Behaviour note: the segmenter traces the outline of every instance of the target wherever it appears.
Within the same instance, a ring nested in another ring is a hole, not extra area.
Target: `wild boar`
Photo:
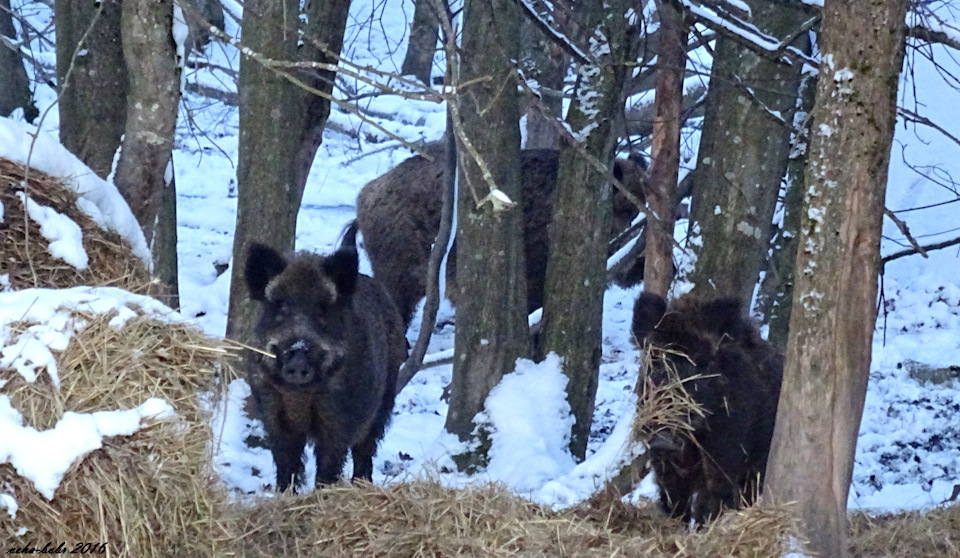
[[[664,428],[653,432],[646,441],[650,463],[660,490],[660,506],[669,515],[701,524],[717,516],[721,511],[751,504],[761,490],[775,421],[783,371],[783,357],[761,337],[755,324],[745,316],[741,302],[731,298],[704,300],[688,295],[669,304],[660,296],[643,292],[635,303],[632,328],[635,341],[649,352],[649,369],[644,372],[653,384],[660,386],[679,380],[693,400],[703,408],[704,416],[690,415],[691,432]]]
[[[442,142],[426,145],[425,151],[435,159],[433,163],[419,155],[406,159],[393,169],[364,186],[357,199],[357,220],[372,267],[374,276],[379,279],[394,298],[406,325],[410,323],[418,303],[425,293],[425,278],[430,251],[439,228],[444,168]],[[531,312],[542,305],[549,244],[548,227],[552,219],[553,200],[559,165],[558,151],[538,149],[521,151],[521,172],[523,189],[524,235],[528,292],[528,308]],[[647,182],[646,164],[641,157],[616,160],[613,175],[642,201]],[[626,228],[639,211],[619,191],[612,196],[614,217],[610,233],[611,239]],[[456,244],[447,259],[447,295],[451,302],[456,303]]]
[[[348,231],[340,248],[328,256],[301,252],[288,259],[268,246],[253,243],[246,253],[245,280],[252,299],[260,302],[260,312],[255,331],[255,346],[264,352],[247,351],[247,370],[256,409],[263,422],[277,470],[276,487],[280,492],[303,483],[303,451],[308,441],[313,443],[317,463],[316,486],[333,483],[339,479],[349,448],[353,456],[353,479],[371,480],[375,452],[385,430],[394,402],[397,372],[405,357],[406,345],[402,321],[390,295],[372,278],[359,274],[355,226]]]

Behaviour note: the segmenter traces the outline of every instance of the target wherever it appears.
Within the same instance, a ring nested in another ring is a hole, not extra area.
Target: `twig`
[[[886,256],[881,259],[881,267],[885,266],[888,262],[907,256],[918,253],[922,253],[927,258],[926,251],[930,251],[937,250],[960,244],[960,238],[956,238],[954,239],[921,247],[906,249]]]
[[[888,208],[884,208],[884,214],[891,219],[913,247],[913,253],[920,253],[924,258],[928,257],[923,247],[920,246],[916,239],[912,236],[906,223],[900,219]]]

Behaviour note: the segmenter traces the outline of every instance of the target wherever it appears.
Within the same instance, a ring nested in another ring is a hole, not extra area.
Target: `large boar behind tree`
[[[654,385],[663,386],[680,382],[694,401],[702,407],[705,415],[690,414],[692,433],[665,428],[652,430],[647,440],[650,462],[660,490],[660,506],[670,515],[700,524],[718,515],[722,509],[733,509],[752,502],[761,489],[774,426],[783,370],[783,358],[761,337],[755,325],[744,315],[741,303],[735,299],[703,300],[687,295],[669,305],[658,295],[642,293],[635,304],[632,329],[636,342],[649,351],[647,377]]]
[[[303,453],[306,442],[313,441],[317,464],[316,485],[329,484],[339,479],[349,448],[353,455],[353,478],[371,480],[374,456],[393,407],[397,372],[406,352],[402,321],[391,298],[373,278],[358,274],[358,258],[355,242],[356,228],[350,228],[339,250],[326,257],[302,252],[288,260],[271,248],[257,243],[249,248],[245,266],[245,277],[252,299],[260,301],[261,311],[255,332],[257,346],[267,354],[248,352],[248,375],[256,407],[265,427],[268,443],[277,467],[276,489],[284,492],[294,478],[295,486],[303,483]]]
[[[381,281],[394,298],[406,325],[410,323],[418,303],[425,293],[425,279],[431,247],[439,230],[444,167],[443,162],[444,147],[442,142],[426,145],[424,151],[433,158],[432,162],[419,155],[407,159],[388,172],[367,184],[360,192],[357,202],[357,220],[372,267],[374,276]],[[553,198],[558,174],[558,151],[540,149],[521,151],[521,178],[523,187],[524,237],[529,311],[542,306],[549,240],[548,226],[552,217]],[[616,161],[613,175],[642,201],[647,180],[646,167],[642,159],[638,156]],[[611,238],[623,231],[638,213],[637,207],[616,190],[612,198],[614,216],[611,228]],[[455,272],[456,251],[452,250],[447,260],[447,297],[456,303]]]

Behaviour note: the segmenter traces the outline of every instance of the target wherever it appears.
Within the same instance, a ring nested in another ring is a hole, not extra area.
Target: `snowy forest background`
[[[253,308],[236,287],[235,262],[250,238],[284,248],[328,253],[356,211],[356,196],[364,185],[412,155],[409,148],[442,138],[451,104],[463,130],[492,165],[495,184],[514,199],[506,151],[544,146],[562,149],[561,185],[578,175],[593,178],[569,197],[577,215],[554,227],[589,231],[606,179],[592,164],[639,152],[650,164],[649,212],[679,215],[666,244],[653,232],[631,239],[600,269],[584,253],[606,253],[606,238],[585,239],[557,267],[576,279],[575,261],[601,275],[640,242],[647,245],[646,285],[579,290],[543,309],[546,322],[571,314],[570,323],[543,326],[546,333],[572,328],[580,338],[547,341],[570,363],[599,344],[600,361],[570,372],[554,357],[538,365],[525,361],[473,410],[457,393],[444,394],[455,377],[503,376],[514,369],[460,370],[448,363],[422,369],[398,396],[392,422],[375,461],[374,482],[387,484],[424,474],[453,486],[496,480],[540,503],[564,508],[586,499],[643,451],[628,441],[640,358],[628,332],[633,302],[642,289],[748,298],[764,332],[785,351],[798,241],[816,212],[810,205],[810,143],[857,124],[809,122],[824,66],[819,33],[846,9],[828,1],[609,2],[590,9],[576,2],[488,2],[472,16],[454,4],[450,26],[441,25],[448,11],[417,27],[417,20],[441,1],[199,2],[175,6],[173,2],[0,2],[0,113],[5,115],[3,157],[57,159],[55,152],[32,154],[26,121],[49,133],[126,198],[152,251],[154,273],[166,285],[161,299],[211,335],[247,339]],[[905,509],[935,506],[955,495],[960,465],[960,280],[957,166],[960,134],[952,109],[960,95],[956,55],[960,42],[957,7],[950,1],[916,1],[902,6],[905,51],[896,97],[896,130],[876,152],[889,148],[875,326],[867,343],[869,380],[862,418],[849,407],[823,419],[859,424],[848,505],[855,508]],[[250,388],[238,379],[213,426],[222,435],[215,461],[223,480],[239,495],[270,494],[274,469],[269,453],[245,444],[262,430],[240,411]],[[526,308],[502,308],[501,319],[485,324],[465,300],[457,313],[442,299],[428,355],[499,350],[507,363],[527,356],[524,336],[468,347],[459,339],[491,339],[527,328]],[[453,457],[466,452],[472,428],[459,432],[446,419],[450,405],[462,405],[489,423],[495,435],[481,474],[461,474]],[[482,305],[507,298],[509,264],[490,255],[479,270],[459,267],[460,286]],[[496,254],[500,241],[517,242],[516,223],[503,218],[479,234],[458,229],[460,253]],[[509,88],[493,87],[485,100],[458,94],[492,69],[507,69]],[[495,44],[512,28],[516,58],[497,59],[501,49],[469,50],[489,31]],[[488,184],[470,163],[461,182],[457,228],[473,200],[464,183]],[[590,406],[571,395],[592,374],[598,378]],[[455,65],[448,66],[447,32],[464,33]],[[284,9],[300,14],[295,34],[276,24]],[[581,456],[571,445],[571,430],[589,425]],[[657,491],[648,477],[629,498],[654,497]],[[874,29],[848,20],[850,43]],[[421,306],[407,337],[415,346],[423,315]],[[596,320],[602,327],[590,338],[579,320]],[[580,141],[559,147],[564,130]],[[472,109],[488,101],[495,117]],[[831,81],[845,85],[845,73],[834,72]],[[608,23],[617,12],[629,26]],[[829,359],[827,348],[806,354]],[[220,29],[211,34],[198,17]]]

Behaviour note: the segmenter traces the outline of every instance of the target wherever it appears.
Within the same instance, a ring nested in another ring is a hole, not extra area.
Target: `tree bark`
[[[650,188],[646,198],[648,209],[647,242],[644,269],[644,291],[666,296],[673,278],[673,251],[676,202],[676,192],[679,168],[680,126],[683,78],[686,58],[686,46],[687,30],[681,13],[675,3],[670,0],[663,0],[657,4],[660,21],[655,93],[655,117],[652,134]]]
[[[18,49],[7,46],[0,37],[0,76],[4,76],[0,81],[0,116],[8,116],[18,108],[23,108],[26,121],[32,122],[38,116],[38,111],[32,100],[32,93],[22,58]],[[13,23],[10,0],[0,0],[0,34],[14,43],[18,43],[16,30]]]
[[[239,141],[237,226],[235,231],[227,336],[242,341],[251,341],[256,309],[248,296],[242,273],[246,246],[254,239],[283,251],[294,250],[296,221],[308,173],[322,139],[322,133],[330,112],[330,102],[324,98],[302,88],[247,54],[241,60],[238,80],[240,132]],[[307,3],[301,28],[298,0],[248,0],[244,6],[243,24],[245,45],[269,60],[288,61],[301,59],[330,63],[340,54],[350,0],[318,0]],[[289,74],[319,92],[331,94],[333,86],[333,73],[325,71],[306,71]]]
[[[493,183],[515,203],[508,208],[495,209],[492,203],[476,204],[475,191],[481,198],[489,190],[481,169],[458,140],[459,165],[457,286],[459,290],[453,375],[450,390],[450,403],[445,428],[465,442],[483,441],[475,432],[474,418],[482,410],[488,394],[504,374],[513,370],[517,358],[528,357],[525,266],[523,249],[522,194],[520,179],[520,155],[519,112],[515,62],[519,55],[519,16],[517,4],[512,0],[466,0],[464,6],[461,81],[466,82],[487,76],[493,79],[471,86],[463,92],[460,101],[463,130],[490,171]],[[485,463],[486,449],[482,443],[454,459],[461,470],[471,471]]]
[[[407,50],[401,68],[401,74],[406,75],[413,75],[426,85],[430,85],[430,80],[439,34],[439,19],[435,11],[432,0],[415,0],[413,20],[411,24]]]
[[[525,109],[526,123],[524,149],[558,149],[560,145],[560,131],[554,119],[562,114],[562,93],[565,77],[569,66],[568,57],[553,39],[546,37],[539,27],[533,24],[528,16],[521,19],[521,68],[525,77],[536,81],[539,86],[540,98],[528,98]],[[555,17],[561,18],[566,14],[563,9],[554,10]],[[554,19],[555,24],[561,28],[567,27]]]
[[[790,65],[761,56],[729,36],[721,35],[717,40],[703,126],[691,212],[693,239],[689,247],[695,258],[694,269],[685,276],[694,285],[693,292],[705,297],[730,296],[750,302],[761,271],[766,267],[767,255],[774,230],[772,220],[790,152],[790,140],[801,71],[800,64]],[[785,40],[798,30],[809,15],[800,3],[747,0],[752,16],[750,21],[766,33]],[[793,45],[805,49],[810,42],[804,32]]]
[[[56,50],[60,121],[60,139],[62,144],[102,178],[108,176],[125,127],[128,78],[121,39],[121,6],[118,0],[104,0],[98,3],[81,0],[54,0],[54,18],[57,30]]]
[[[121,19],[123,48],[129,79],[126,124],[121,153],[117,166],[114,183],[127,202],[141,227],[148,245],[152,245],[163,193],[172,177],[172,155],[180,91],[180,66],[172,33],[174,6],[173,0],[124,0]]]
[[[578,147],[567,143],[561,151],[554,214],[550,229],[550,245],[544,297],[542,334],[545,352],[554,352],[563,358],[563,372],[568,377],[567,398],[576,421],[571,434],[570,451],[579,460],[584,459],[592,423],[601,357],[603,297],[606,286],[606,257],[612,218],[612,188],[606,176],[578,153]],[[622,92],[629,65],[636,57],[635,40],[636,28],[630,25],[625,17],[612,17],[611,14],[626,14],[634,3],[629,0],[611,0],[605,3],[584,4],[582,26],[591,30],[594,43],[592,64],[580,65],[574,96],[566,119],[569,129],[586,135],[582,148],[601,161],[613,161],[624,102]]]
[[[767,473],[765,498],[774,503],[796,502],[794,510],[801,520],[804,535],[820,558],[846,556],[846,507],[855,450],[870,368],[872,336],[875,328],[880,236],[890,150],[896,117],[895,100],[903,57],[907,0],[825,1],[820,42],[823,53],[813,118],[813,131],[805,187],[805,210],[801,216],[800,249],[783,384]]]
[[[804,170],[809,157],[807,147],[810,136],[809,116],[806,122],[800,125],[800,129],[795,130],[791,154],[787,164],[785,192],[783,202],[783,222],[772,242],[770,264],[759,291],[757,305],[764,322],[769,325],[768,340],[780,351],[785,353],[788,337],[795,278],[795,269],[800,232],[800,222],[803,206]],[[815,102],[816,80],[815,76],[807,76],[801,81],[799,112],[809,115]]]
[[[153,275],[160,280],[161,284],[160,292],[153,295],[172,308],[177,310],[180,306],[179,301],[178,259],[177,246],[178,242],[177,221],[176,180],[171,166],[171,178],[162,191],[156,229],[152,249],[154,267]]]

